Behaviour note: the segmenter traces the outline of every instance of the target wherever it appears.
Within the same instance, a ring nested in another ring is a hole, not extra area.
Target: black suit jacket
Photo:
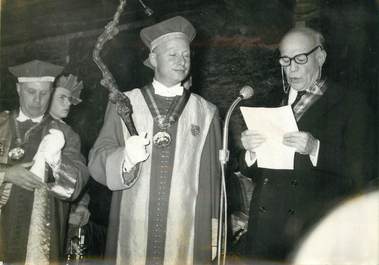
[[[320,141],[320,146],[317,167],[313,166],[308,155],[295,154],[294,170],[282,170],[260,169],[255,166],[247,167],[244,158],[244,153],[241,157],[240,164],[242,173],[253,178],[256,185],[251,202],[247,241],[247,254],[256,258],[283,260],[291,253],[301,237],[328,209],[345,196],[359,189],[369,178],[371,152],[373,146],[370,127],[371,113],[364,97],[359,92],[347,91],[340,87],[329,84],[325,94],[311,106],[298,122],[299,131],[309,132]]]

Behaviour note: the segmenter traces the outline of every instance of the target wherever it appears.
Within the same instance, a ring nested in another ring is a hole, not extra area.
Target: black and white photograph
[[[379,0],[32,0],[0,0],[0,265],[379,265]]]

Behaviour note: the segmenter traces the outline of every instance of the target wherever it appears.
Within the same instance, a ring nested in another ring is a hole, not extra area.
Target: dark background
[[[327,76],[341,83],[346,87],[364,91],[370,99],[372,107],[376,109],[378,97],[379,3],[374,0],[357,1],[349,0],[302,0],[298,1],[290,0],[146,0],[146,4],[154,10],[153,16],[149,17],[145,15],[137,0],[129,0],[120,20],[120,34],[104,46],[102,56],[116,79],[120,89],[126,90],[143,85],[151,79],[152,71],[141,64],[148,54],[139,37],[139,32],[142,27],[175,15],[182,15],[189,19],[197,29],[198,33],[193,45],[192,73],[193,77],[193,90],[217,105],[223,118],[227,108],[237,95],[241,86],[248,84],[255,88],[255,97],[246,104],[263,105],[273,105],[281,95],[280,69],[277,62],[277,44],[283,34],[295,24],[305,24],[321,31],[327,40]],[[11,109],[17,105],[17,95],[15,89],[15,79],[9,74],[7,67],[34,59],[40,59],[65,66],[65,72],[77,75],[84,81],[83,103],[73,108],[67,120],[82,137],[84,155],[88,152],[94,141],[100,128],[107,99],[107,91],[98,83],[102,75],[92,60],[92,51],[97,38],[111,19],[118,5],[118,0],[6,0],[1,3],[1,65],[0,110]]]
[[[376,119],[371,129],[378,132],[379,44],[379,0],[297,0],[146,0],[145,3],[154,10],[153,16],[147,17],[137,0],[129,0],[120,20],[120,34],[106,44],[101,54],[114,76],[121,90],[129,90],[143,85],[152,79],[152,71],[141,64],[148,52],[139,39],[139,31],[143,27],[175,15],[181,15],[190,20],[198,31],[197,36],[192,45],[192,62],[193,90],[218,106],[222,118],[225,115],[227,108],[239,93],[239,88],[247,84],[255,88],[255,97],[244,105],[267,106],[274,105],[280,98],[282,93],[280,71],[277,61],[278,54],[277,45],[282,35],[295,24],[308,25],[321,31],[326,38],[328,57],[325,71],[330,79],[334,79],[348,89],[357,89],[363,91],[368,97]],[[99,83],[101,74],[92,60],[92,51],[97,38],[111,19],[118,5],[118,0],[2,0],[1,5],[0,106],[0,111],[18,106],[18,100],[15,88],[15,80],[7,70],[8,66],[19,64],[34,59],[44,60],[65,66],[65,72],[74,74],[84,81],[83,102],[73,107],[66,121],[80,134],[82,141],[82,151],[86,156],[96,138],[102,122],[107,100],[107,91]],[[107,200],[109,193],[91,181],[90,191],[98,200],[92,201],[92,219],[104,225],[107,219]],[[231,131],[231,149],[238,144],[233,141],[244,123],[234,114],[234,125]],[[376,166],[378,160],[377,156],[372,158]],[[374,170],[379,174],[377,166]]]

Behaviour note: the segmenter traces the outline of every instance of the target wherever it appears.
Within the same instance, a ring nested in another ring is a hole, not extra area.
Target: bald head
[[[282,46],[288,43],[289,42],[297,41],[302,42],[307,46],[312,47],[318,46],[319,45],[324,49],[325,40],[321,33],[318,32],[310,28],[306,27],[295,27],[285,34],[281,41],[279,46],[281,51]]]

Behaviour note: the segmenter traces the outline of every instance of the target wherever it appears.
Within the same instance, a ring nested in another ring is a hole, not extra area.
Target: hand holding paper
[[[245,130],[241,135],[241,140],[243,147],[247,150],[251,152],[255,152],[256,148],[257,148],[262,145],[261,144],[265,142],[266,140],[265,136],[264,136],[257,131],[253,130]]]
[[[283,106],[285,107],[273,108],[261,108],[241,107],[240,109],[249,130],[245,134],[241,136],[242,143],[246,149],[250,151],[254,150],[257,158],[258,167],[277,169],[293,169],[294,165],[294,148],[283,144],[283,137],[285,133],[298,131],[297,125],[290,106]]]
[[[283,144],[291,147],[295,148],[296,152],[297,152],[304,155],[315,155],[315,154],[317,147],[317,140],[308,132],[289,132],[291,133],[286,133],[283,137]]]

